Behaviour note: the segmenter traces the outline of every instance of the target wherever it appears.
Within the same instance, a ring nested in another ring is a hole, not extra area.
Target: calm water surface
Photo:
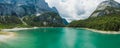
[[[25,30],[17,31],[15,32],[16,36],[9,40],[9,39],[6,41],[0,41],[0,48],[120,48],[120,35],[116,35],[102,34],[97,33],[87,30],[82,29],[70,28],[38,28],[40,29],[35,29]]]

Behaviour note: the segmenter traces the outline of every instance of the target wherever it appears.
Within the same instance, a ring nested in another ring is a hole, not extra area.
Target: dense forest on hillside
[[[7,28],[12,28],[19,27],[17,28],[22,27],[64,27],[65,25],[62,18],[60,17],[58,13],[51,12],[47,12],[45,13],[44,13],[38,16],[33,15],[27,16],[22,17],[20,18],[16,16],[0,16],[0,29]]]
[[[66,25],[64,24],[62,19],[59,15],[58,13],[51,12],[47,12],[43,14],[42,14],[39,16],[25,16],[23,20],[24,21],[28,24],[27,25],[31,26],[44,27],[62,27]]]
[[[105,17],[102,16],[94,18],[89,18],[84,20],[74,21],[72,22],[67,26],[72,27],[76,27],[89,28],[100,30],[111,31],[119,31],[120,29],[120,15],[112,14],[108,15],[103,16]]]

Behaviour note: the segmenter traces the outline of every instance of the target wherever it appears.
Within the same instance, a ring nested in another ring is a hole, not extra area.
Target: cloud
[[[96,9],[97,5],[103,1],[105,0],[46,0],[47,3],[48,1],[49,6],[52,7],[56,7],[58,10],[61,16],[61,17],[67,19],[70,23],[70,21],[83,19],[88,18],[92,12]],[[120,0],[115,0],[119,2],[120,2]]]

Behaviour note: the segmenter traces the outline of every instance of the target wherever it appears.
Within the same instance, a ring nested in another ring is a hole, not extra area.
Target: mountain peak
[[[103,2],[99,4],[98,9],[99,11],[99,9],[102,10],[106,8],[107,7],[109,7],[120,8],[120,3],[117,2],[113,0],[106,0],[108,1],[103,1]]]
[[[0,10],[0,16],[10,15],[9,16],[12,15],[13,16],[12,14],[14,14],[15,16],[17,15],[17,16],[23,16],[24,15],[25,16],[25,15],[28,15],[28,14],[31,15],[31,14],[36,14],[36,13],[39,13],[40,14],[45,12],[56,12],[57,14],[58,12],[57,9],[54,8],[50,8],[49,5],[47,4],[47,2],[45,2],[45,0],[0,0],[0,6],[2,9]],[[20,11],[21,13],[19,13]],[[21,14],[22,13],[22,14]]]
[[[102,2],[101,2],[96,9],[92,14],[90,17],[105,16],[104,15],[112,14],[116,14],[120,13],[120,3],[119,3],[114,0],[107,0]]]
[[[59,14],[56,8],[54,6],[53,8],[49,7],[48,3],[46,2],[44,1],[46,0],[0,0],[0,24],[8,24],[6,25],[11,24],[15,24],[13,25],[18,24],[22,24],[30,26],[62,26],[66,25],[65,22],[66,24],[65,20],[63,20],[61,16]]]

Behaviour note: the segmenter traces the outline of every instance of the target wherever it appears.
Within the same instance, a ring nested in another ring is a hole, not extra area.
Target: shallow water
[[[70,28],[40,28],[36,29],[24,30],[13,32],[17,35],[16,36],[11,38],[12,39],[8,39],[4,41],[0,41],[0,48],[120,48],[120,35],[117,35],[113,34],[115,35],[106,34],[102,34],[94,32],[87,30],[82,29]]]

